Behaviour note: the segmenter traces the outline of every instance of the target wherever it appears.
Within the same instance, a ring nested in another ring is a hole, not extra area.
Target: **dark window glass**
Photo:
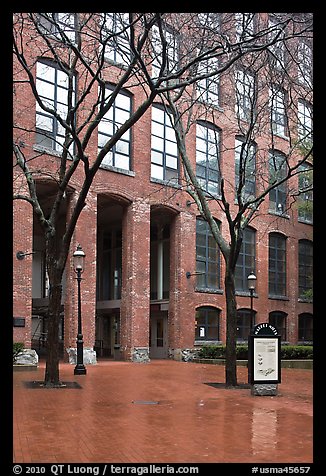
[[[219,317],[220,311],[216,309],[208,307],[201,307],[196,310],[196,315],[195,340],[219,340]]]
[[[286,239],[283,235],[276,233],[271,233],[269,237],[269,295],[274,296],[286,296]]]

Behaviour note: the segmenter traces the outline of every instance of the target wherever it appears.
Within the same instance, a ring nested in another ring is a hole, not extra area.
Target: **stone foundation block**
[[[278,391],[278,385],[276,384],[253,384],[251,388],[251,394],[257,396],[276,396]]]
[[[92,364],[96,364],[97,362],[96,355],[96,351],[91,348],[84,348],[83,351],[83,363],[86,365]],[[74,365],[77,364],[77,348],[67,348],[66,350],[68,354],[69,358],[69,363]]]
[[[150,362],[149,353],[149,348],[147,347],[135,347],[132,352],[132,354],[131,358],[132,362],[138,362],[143,363]]]
[[[37,352],[33,349],[23,349],[21,353],[19,353],[16,359],[15,364],[18,365],[38,365],[38,360],[39,360]]]

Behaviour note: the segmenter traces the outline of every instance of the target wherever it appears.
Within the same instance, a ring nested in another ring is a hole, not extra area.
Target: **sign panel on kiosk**
[[[262,323],[255,326],[249,338],[249,383],[254,384],[276,384],[281,382],[281,370],[280,347],[280,341],[281,337],[276,328],[268,323]]]

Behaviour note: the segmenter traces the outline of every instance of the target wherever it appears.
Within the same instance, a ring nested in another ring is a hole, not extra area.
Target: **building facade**
[[[102,357],[139,361],[157,358],[187,359],[204,344],[226,343],[226,311],[224,281],[224,260],[208,226],[182,184],[184,174],[173,129],[168,115],[160,100],[155,102],[105,157],[94,179],[76,227],[64,275],[60,330],[63,358],[67,359],[76,345],[77,323],[77,286],[71,256],[79,243],[87,256],[81,284],[84,350],[89,353],[91,363]],[[312,343],[313,315],[311,299],[313,233],[311,206],[296,206],[303,199],[301,194],[293,206],[288,190],[310,180],[309,170],[305,170],[269,193],[245,232],[235,275],[238,312],[237,338],[239,343],[247,341],[252,313],[247,278],[252,271],[258,277],[253,300],[254,323],[269,322],[278,328],[284,344]],[[192,126],[187,138],[188,154],[202,187],[218,199],[210,205],[218,225],[227,237],[227,222],[219,202],[222,173],[227,186],[226,193],[231,198],[239,175],[239,156],[244,137],[238,123],[250,112],[249,101],[253,80],[247,70],[239,69],[222,75],[216,80],[203,79],[198,85],[199,101],[211,103],[213,112]],[[24,200],[14,200],[13,213],[13,292],[13,338],[42,353],[46,346],[47,328],[48,281],[45,266],[45,240],[32,205]],[[304,82],[311,79],[311,52],[306,42],[300,49],[302,69],[296,73],[302,96],[295,96],[297,115],[293,125],[285,111],[284,90],[271,88],[271,119],[274,129],[274,148],[270,149],[270,140],[263,135],[258,136],[250,151],[245,193],[254,195],[264,182],[258,166],[264,152],[275,164],[289,148],[289,128],[298,136],[312,132],[312,112]],[[58,123],[37,104],[28,84],[22,82],[14,93],[14,122],[24,127],[24,139],[21,145],[25,154],[41,167],[46,155],[49,173],[57,169],[63,132]],[[34,62],[33,73],[40,97],[59,110],[67,107],[68,86],[62,71],[49,53],[42,55],[31,47],[27,50]],[[145,98],[145,90],[140,86],[132,90],[122,89],[88,146],[88,155],[94,157],[112,135],[112,127],[121,125]],[[129,47],[127,39],[120,37],[119,49],[113,46],[105,56],[111,67],[105,71],[106,90],[108,95],[124,67],[121,46]],[[70,218],[80,182],[77,170],[71,192],[67,193],[60,219],[63,227]],[[35,182],[44,207],[51,205],[56,185],[43,177]],[[19,170],[14,167],[14,188],[21,193],[27,189]],[[70,25],[69,34],[73,35],[73,16],[61,18],[60,22]],[[234,35],[241,35],[238,18],[234,15]],[[282,66],[284,51],[280,48],[274,54]],[[118,14],[109,14],[110,28],[114,27]],[[96,88],[89,95],[89,105],[96,101]],[[311,205],[311,191],[304,194],[304,203]],[[74,87],[74,94],[78,95],[79,78]],[[247,32],[255,26],[248,19]],[[20,250],[26,255],[21,260],[17,254]]]

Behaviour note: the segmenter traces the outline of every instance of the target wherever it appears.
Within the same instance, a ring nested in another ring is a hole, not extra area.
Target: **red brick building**
[[[149,358],[166,358],[185,359],[203,343],[225,343],[225,327],[224,262],[207,225],[201,218],[197,208],[181,185],[183,172],[180,164],[174,135],[167,114],[157,100],[119,142],[119,147],[105,157],[92,185],[75,231],[63,281],[62,317],[60,329],[64,359],[68,356],[67,350],[76,348],[77,320],[77,287],[71,256],[79,243],[87,256],[81,289],[84,347],[93,363],[96,357],[111,357],[143,361]],[[290,206],[287,190],[279,188],[267,196],[245,233],[236,273],[239,342],[246,341],[250,325],[250,298],[246,277],[253,271],[257,277],[253,306],[255,323],[270,322],[278,328],[283,342],[292,344],[312,342],[313,315],[310,295],[312,270],[312,209]],[[31,204],[21,200],[14,200],[14,255],[14,341],[20,341],[42,353],[46,339],[48,290],[44,256],[45,242]],[[237,97],[246,95],[246,89],[237,89],[236,84],[250,84],[250,77],[231,71],[212,84],[199,84],[203,94],[212,93],[206,100],[217,101],[210,119],[193,125],[187,138],[188,154],[203,184],[218,194],[219,177],[207,173],[208,161],[200,162],[197,156],[215,146],[220,169],[230,185],[237,181],[237,155],[242,139],[238,124],[238,111],[234,106]],[[27,157],[33,157],[34,168],[42,168],[45,159],[50,172],[56,170],[61,133],[45,112],[38,107],[28,84],[22,83],[15,89],[14,106],[14,121],[22,128],[14,132]],[[296,72],[300,88],[294,98],[300,123],[285,122],[282,94],[276,93],[274,121],[274,158],[289,149],[289,137],[285,128],[298,136],[312,127],[311,106],[303,92],[307,87],[300,77],[311,73],[310,44],[303,42],[304,74]],[[35,45],[25,50],[34,63],[33,73],[39,92],[44,99],[56,101],[56,108],[64,107],[65,82],[60,76],[62,72],[48,54],[43,56]],[[121,124],[126,116],[141,104],[146,94],[142,87],[120,91],[112,107],[110,121],[100,124],[87,149],[89,156],[95,155],[111,134],[108,123]],[[106,56],[111,66],[104,73],[108,91],[115,84],[123,66],[112,49]],[[43,204],[50,203],[55,184],[43,176],[36,182]],[[255,164],[270,148],[270,137],[260,134],[255,141]],[[73,188],[66,198],[61,217],[63,225],[69,218],[76,195]],[[211,207],[215,218],[227,235],[227,223],[217,200]],[[14,173],[14,188],[21,193],[27,186],[16,167]],[[252,187],[259,191],[261,176],[254,170]],[[299,178],[295,175],[285,187],[298,187]],[[76,173],[71,186],[78,190],[80,176]],[[212,130],[219,137],[215,145],[209,144]],[[95,87],[88,99],[90,105],[97,99]],[[234,186],[229,185],[226,191],[231,203]],[[22,260],[17,258],[18,250],[27,253]],[[306,193],[305,200],[311,203],[311,193]],[[267,22],[268,14],[260,14]]]

